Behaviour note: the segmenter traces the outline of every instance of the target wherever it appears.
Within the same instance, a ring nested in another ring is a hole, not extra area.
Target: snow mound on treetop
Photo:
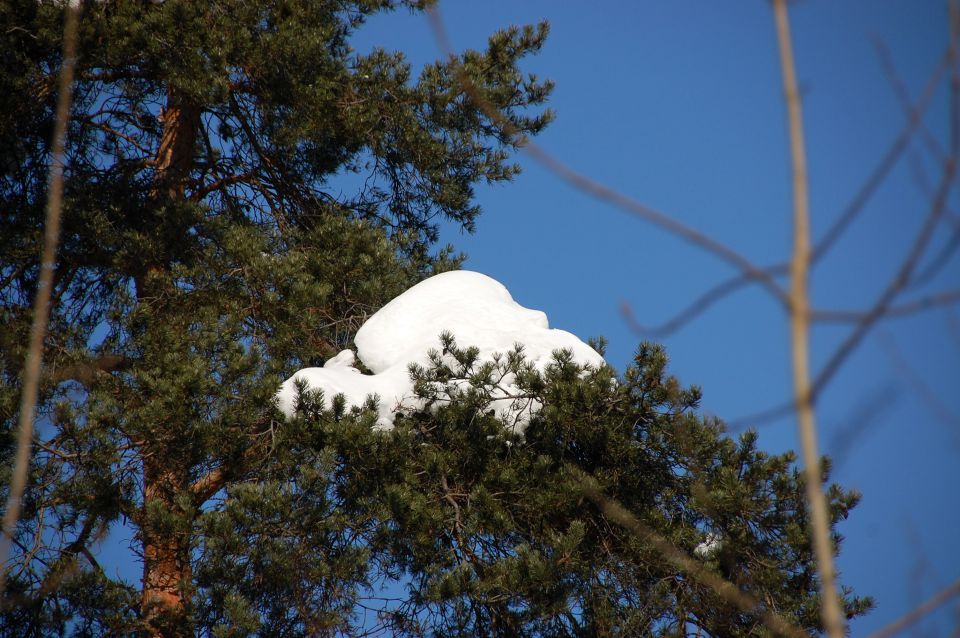
[[[438,347],[440,333],[450,332],[461,347],[474,346],[480,349],[481,359],[487,359],[495,352],[505,353],[521,343],[528,358],[540,369],[552,360],[552,351],[568,348],[578,362],[600,366],[604,361],[593,349],[569,332],[549,328],[547,316],[541,311],[528,309],[517,303],[501,283],[483,274],[469,271],[451,271],[434,276],[414,286],[387,304],[362,326],[355,337],[359,358],[373,373],[383,373],[399,365],[406,369],[410,362],[427,363],[426,350]]]
[[[354,365],[354,352],[347,350],[328,360],[323,368],[307,368],[297,372],[281,386],[277,396],[280,409],[288,418],[294,415],[297,392],[296,381],[301,379],[309,390],[322,390],[327,407],[336,394],[343,394],[348,406],[361,406],[371,394],[379,398],[378,428],[391,428],[397,411],[417,407],[408,368],[412,364],[429,365],[429,351],[439,349],[441,332],[451,333],[459,346],[479,348],[479,361],[490,361],[496,353],[506,353],[520,345],[529,363],[541,371],[553,360],[553,351],[568,349],[576,363],[600,367],[605,363],[599,354],[570,332],[549,328],[547,317],[543,312],[526,308],[517,303],[501,283],[483,274],[469,271],[450,271],[426,279],[395,298],[366,321],[355,336],[358,357],[374,374],[365,376]],[[494,401],[493,407],[499,416],[522,426],[539,405],[519,405],[509,396],[511,388],[508,382],[504,387],[504,398]]]

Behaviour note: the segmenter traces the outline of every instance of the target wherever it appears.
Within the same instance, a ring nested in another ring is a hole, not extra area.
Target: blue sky
[[[791,198],[785,117],[773,21],[769,2],[561,2],[542,0],[447,1],[439,6],[455,49],[483,47],[487,36],[503,26],[549,20],[552,31],[543,53],[526,62],[526,69],[557,82],[550,104],[559,117],[536,142],[573,168],[714,237],[761,266],[783,261],[791,247]],[[864,492],[863,502],[840,528],[847,539],[839,563],[843,583],[877,598],[878,609],[853,624],[852,635],[864,635],[885,625],[960,577],[960,518],[955,491],[960,479],[960,313],[941,309],[877,324],[827,387],[818,406],[821,448],[836,457],[835,480]],[[629,328],[618,308],[625,301],[642,324],[657,324],[671,317],[707,289],[735,273],[727,265],[661,230],[564,183],[522,154],[523,173],[513,184],[477,190],[484,212],[472,237],[449,228],[444,239],[470,255],[466,266],[503,281],[522,305],[546,311],[555,327],[609,339],[608,360],[622,370],[642,337]],[[851,200],[905,125],[904,112],[873,42],[886,46],[905,91],[915,100],[944,53],[948,41],[946,3],[935,0],[805,0],[790,7],[795,50],[804,103],[814,236],[818,238]],[[787,318],[780,304],[755,285],[722,300],[681,330],[661,339],[672,358],[672,370],[685,383],[703,386],[703,410],[733,421],[782,402],[791,395]],[[936,149],[946,147],[949,93],[942,79],[924,116],[924,126],[870,202],[812,275],[812,297],[816,308],[866,309],[883,290],[907,253],[928,211],[942,168]],[[396,14],[376,18],[358,33],[357,50],[379,45],[405,51],[416,67],[441,55],[425,17]],[[899,296],[903,302],[960,286],[960,259],[952,255],[934,279]],[[813,333],[812,364],[820,368],[852,326],[818,324]],[[761,424],[761,444],[772,452],[798,447],[793,418]],[[947,245],[960,220],[954,192],[920,268]],[[919,626],[938,636],[956,624],[960,610],[949,605]]]
[[[791,248],[791,199],[785,114],[772,16],[769,2],[562,2],[555,0],[442,0],[440,11],[455,49],[480,48],[497,28],[549,19],[552,31],[543,52],[525,63],[526,69],[557,82],[550,104],[558,118],[536,142],[569,166],[719,240],[762,267],[785,260]],[[960,307],[949,314],[942,309],[880,323],[846,362],[821,397],[818,407],[821,449],[835,457],[835,481],[863,492],[863,502],[839,529],[847,538],[839,562],[842,583],[877,598],[877,610],[852,625],[853,636],[868,635],[960,578],[960,519],[955,491],[960,482]],[[607,361],[622,370],[645,335],[632,331],[619,310],[628,303],[639,322],[653,326],[670,318],[706,290],[736,273],[727,265],[667,233],[566,184],[521,153],[523,172],[513,184],[477,189],[484,211],[472,236],[447,227],[443,238],[468,254],[467,267],[499,279],[522,305],[546,311],[553,325],[586,337],[608,337]],[[791,6],[795,52],[804,100],[814,237],[820,237],[852,199],[905,125],[905,115],[872,41],[883,42],[911,99],[916,99],[948,44],[945,0],[804,0]],[[703,411],[734,421],[785,401],[791,392],[787,317],[781,305],[755,285],[723,299],[679,331],[660,339],[671,355],[673,374],[704,389]],[[924,116],[924,127],[860,215],[812,274],[812,297],[817,308],[867,309],[905,257],[928,211],[941,169],[934,147],[946,145],[949,94],[942,78]],[[358,33],[353,45],[362,52],[376,46],[405,51],[415,68],[442,55],[424,16],[399,13],[376,17]],[[760,424],[761,445],[774,452],[799,448],[793,418]],[[901,296],[903,302],[960,286],[960,257],[953,254],[935,278]],[[813,365],[819,369],[850,330],[851,325],[818,325],[813,332]],[[949,243],[960,222],[957,193],[951,193],[946,219],[937,226],[922,268]],[[946,635],[960,620],[956,600],[918,626],[932,635]],[[135,582],[140,567],[117,560],[116,569]]]

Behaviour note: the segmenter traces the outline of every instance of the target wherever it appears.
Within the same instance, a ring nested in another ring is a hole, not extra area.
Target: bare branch
[[[790,270],[790,319],[794,390],[803,457],[807,500],[811,516],[811,532],[822,596],[821,615],[826,634],[832,638],[843,638],[845,634],[845,619],[837,586],[826,498],[823,492],[809,366],[809,310],[808,279],[811,257],[806,157],[802,118],[802,108],[796,76],[786,0],[774,0],[773,6],[787,111],[793,182],[794,246]]]
[[[99,129],[119,139],[122,139],[142,153],[146,154],[150,154],[150,149],[145,146],[132,136],[124,133],[104,123],[94,119],[94,115],[84,117],[82,121],[88,125]]]
[[[956,311],[953,308],[949,307],[945,309],[945,320],[946,328],[958,349],[960,349],[960,317]]]
[[[788,302],[787,295],[774,277],[728,246],[666,214],[652,208],[573,169],[528,139],[523,139],[522,149],[543,166],[562,180],[602,201],[609,203],[666,231],[706,251],[737,269],[748,280],[760,282],[776,300],[785,306]],[[510,121],[484,98],[458,65],[455,71],[463,89],[491,121],[499,127],[506,139],[519,138],[519,131]],[[428,14],[435,38],[443,51],[453,60],[452,49],[439,13],[436,7],[429,7]]]
[[[882,68],[902,108],[909,117],[910,111],[910,101],[907,89],[896,69],[891,53],[885,42],[873,35],[870,39],[881,63]],[[940,144],[923,125],[919,123],[920,134],[924,142],[929,148],[932,155],[942,162],[945,157],[945,153]]]
[[[651,544],[661,555],[675,566],[718,594],[722,598],[746,613],[758,615],[766,626],[777,634],[783,636],[808,637],[808,634],[772,610],[764,608],[759,601],[752,596],[708,569],[671,543],[657,532],[640,521],[617,501],[603,494],[593,479],[568,464],[568,468],[580,477],[580,487],[584,495],[597,506],[605,516]]]
[[[894,306],[889,306],[883,315],[883,319],[905,317],[924,311],[960,303],[960,289],[939,293]],[[860,322],[866,320],[868,313],[864,311],[844,310],[812,310],[811,319],[816,322],[835,323]]]
[[[851,457],[849,453],[858,442],[873,428],[880,424],[884,418],[888,418],[902,395],[902,389],[899,384],[891,380],[859,398],[855,406],[842,421],[831,428],[832,434],[828,447],[833,463],[834,470],[838,470]]]
[[[811,264],[815,264],[826,255],[860,213],[887,177],[908,146],[910,139],[920,124],[950,59],[949,50],[943,54],[939,63],[927,80],[919,98],[909,111],[905,125],[849,203],[814,246],[811,255]],[[633,331],[649,337],[661,338],[675,332],[695,319],[715,303],[743,287],[753,282],[754,278],[742,274],[738,274],[712,287],[667,321],[655,326],[645,326],[637,322],[628,306],[621,304],[621,313]],[[765,268],[766,272],[775,277],[788,274],[789,263],[779,263]]]
[[[21,264],[12,270],[0,283],[0,291],[3,291],[11,283],[18,277],[23,273],[26,264]]]
[[[225,461],[218,466],[211,469],[188,487],[188,491],[192,495],[195,506],[199,507],[238,476],[243,474],[247,469],[250,462],[262,457],[268,448],[267,444],[263,440],[255,441],[244,450],[239,459]],[[272,426],[262,428],[261,434],[270,434]]]
[[[927,246],[933,231],[944,211],[947,199],[955,178],[957,153],[956,136],[952,135],[950,154],[944,166],[941,182],[927,217],[910,250],[895,276],[873,305],[834,353],[817,376],[813,386],[813,394],[818,394],[830,380],[850,353],[856,348],[875,323],[888,312],[894,299],[910,282],[911,276]],[[957,100],[953,99],[952,118],[952,128],[957,127]]]
[[[906,614],[899,619],[871,635],[867,638],[887,638],[896,634],[902,631],[912,624],[916,622],[921,618],[960,593],[960,579],[950,585],[928,600]]]
[[[24,366],[23,385],[19,416],[17,449],[14,469],[0,537],[0,565],[6,564],[12,539],[19,519],[22,495],[26,486],[33,434],[33,422],[38,394],[43,348],[49,319],[50,301],[60,229],[60,218],[62,206],[65,146],[77,52],[77,29],[80,7],[80,3],[67,3],[63,40],[62,64],[60,72],[51,164],[49,171],[49,186],[43,248],[29,345]],[[6,569],[0,569],[0,593],[4,592],[6,581]]]
[[[956,51],[959,33],[955,21],[951,21],[951,35],[947,58],[951,70],[949,122],[950,132],[949,155],[944,164],[942,174],[927,216],[910,249],[895,275],[871,307],[858,318],[858,323],[836,350],[814,379],[809,400],[814,402],[848,357],[856,348],[874,325],[892,311],[894,299],[912,283],[915,270],[941,217],[945,216],[947,200],[956,178],[956,164],[960,142],[960,72],[957,61]],[[788,414],[796,405],[795,401],[788,401],[754,414],[728,422],[728,427],[733,430],[768,422]]]
[[[654,326],[644,326],[638,322],[628,302],[621,302],[620,307],[621,315],[633,332],[653,338],[662,338],[675,332],[703,313],[713,304],[753,281],[752,279],[744,275],[738,275],[710,289],[692,302],[689,306],[664,323]],[[787,271],[782,264],[766,270],[772,276]]]
[[[934,392],[911,367],[897,346],[892,336],[882,331],[879,335],[881,344],[894,366],[933,413],[955,438],[960,432],[960,416],[954,412],[938,398]]]
[[[950,44],[927,80],[921,93],[914,106],[909,110],[904,127],[845,210],[824,234],[814,247],[812,255],[812,262],[816,263],[830,250],[846,229],[853,221],[886,178],[890,171],[906,149],[912,136],[921,123],[925,112],[938,87],[944,70],[951,64],[954,43]]]
[[[77,381],[85,386],[89,387],[99,373],[108,373],[126,369],[130,363],[123,355],[108,354],[93,360],[76,364],[53,370],[51,375],[54,381],[59,382],[70,380]]]
[[[242,173],[226,176],[216,180],[200,188],[190,196],[193,201],[200,201],[209,194],[217,190],[220,190],[230,185],[250,180],[256,175],[252,172],[246,172]]]
[[[219,490],[226,485],[228,478],[228,472],[223,465],[211,470],[189,486],[189,491],[193,497],[195,504],[200,505],[205,502]]]

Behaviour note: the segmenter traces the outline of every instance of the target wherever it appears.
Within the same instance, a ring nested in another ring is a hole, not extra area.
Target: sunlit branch
[[[827,502],[823,491],[820,458],[810,376],[809,353],[810,304],[808,279],[811,264],[810,225],[806,157],[801,100],[798,86],[786,0],[774,0],[773,6],[787,114],[792,173],[794,246],[790,269],[790,338],[794,393],[804,466],[806,498],[810,513],[810,530],[820,583],[821,600],[820,611],[826,634],[832,638],[843,638],[845,634],[845,618],[837,586]]]

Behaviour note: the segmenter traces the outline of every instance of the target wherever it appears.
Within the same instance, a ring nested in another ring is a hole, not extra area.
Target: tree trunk
[[[174,91],[168,91],[167,104],[161,114],[163,130],[155,162],[155,172],[153,194],[154,199],[164,196],[174,199],[183,198],[192,167],[200,120],[200,109],[185,98]]]
[[[147,635],[151,637],[171,638],[190,635],[190,620],[187,611],[188,593],[191,580],[190,551],[190,513],[182,510],[175,502],[175,497],[187,489],[186,471],[164,465],[165,458],[153,456],[145,460],[144,475],[144,513],[141,531],[144,561],[141,606],[142,617],[148,627]]]
[[[189,490],[188,471],[166,444],[162,444],[144,449],[144,491],[141,533],[144,560],[142,584],[141,612],[146,628],[146,635],[152,638],[178,638],[192,635],[192,622],[188,612],[192,579],[190,560],[190,537],[193,511],[184,511],[177,499]],[[155,170],[151,196],[156,203],[184,198],[193,166],[201,109],[171,89],[167,97],[167,104],[162,113],[163,131],[154,164]],[[168,283],[169,264],[166,255],[154,255],[146,265],[145,277],[137,278],[137,293],[140,298],[160,298],[160,292]]]

